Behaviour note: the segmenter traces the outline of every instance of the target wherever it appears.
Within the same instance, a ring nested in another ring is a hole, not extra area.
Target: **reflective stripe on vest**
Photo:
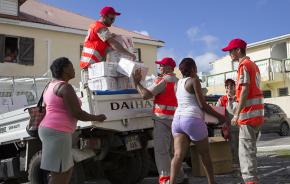
[[[163,105],[159,104],[155,104],[155,108],[161,109],[164,110],[171,110],[175,111],[176,109],[176,107],[174,106]]]
[[[91,48],[84,47],[82,53],[81,62],[88,63],[93,63],[97,62],[102,61],[102,57],[97,50],[95,50]]]
[[[252,99],[248,99],[246,102],[245,107],[247,107],[253,105],[263,104],[263,99],[261,98],[254,98]]]
[[[264,110],[262,109],[258,109],[260,110],[256,110],[248,112],[240,113],[239,118],[239,120],[244,120],[252,118],[261,117],[259,116],[264,116]]]
[[[154,115],[155,113],[155,116],[159,117],[157,118],[166,119],[173,119],[174,115],[166,115],[162,113],[156,113],[155,111]]]

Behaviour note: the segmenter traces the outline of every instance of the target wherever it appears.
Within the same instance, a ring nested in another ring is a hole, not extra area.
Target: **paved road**
[[[290,156],[280,156],[279,152],[275,152],[275,150],[262,150],[258,152],[258,169],[260,177],[260,183],[265,184],[290,184]],[[272,149],[276,145],[276,150],[286,148],[284,147],[290,146],[290,136],[286,137],[281,137],[277,134],[262,134],[257,144],[258,148],[264,148],[268,147]],[[218,184],[237,184],[243,181],[235,174],[231,173],[224,175],[217,175],[216,178]],[[207,184],[206,177],[193,177],[191,173],[191,168],[185,165],[185,170],[189,177],[190,184]],[[139,184],[158,184],[158,177],[147,177]],[[86,183],[90,184],[110,184],[110,182],[104,180],[102,181],[88,182]],[[290,149],[288,149],[289,153],[290,155]]]
[[[277,134],[262,134],[257,144],[258,148],[258,169],[262,184],[290,184],[290,147],[290,136],[286,137],[281,137]],[[216,175],[217,183],[222,184],[236,184],[241,182],[241,178],[231,173],[226,175]],[[190,184],[207,184],[205,177],[193,177],[191,173],[191,168],[185,165],[185,170],[189,177]],[[154,184],[158,183],[158,177],[146,177],[140,184]],[[99,180],[95,181],[85,182],[88,184],[110,184],[110,182],[106,180]],[[288,152],[289,152],[289,156],[281,156],[279,151],[274,150],[284,149],[285,151],[285,147]]]

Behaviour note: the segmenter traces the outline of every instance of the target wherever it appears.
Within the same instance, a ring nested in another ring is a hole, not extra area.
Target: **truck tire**
[[[82,163],[76,163],[73,168],[73,172],[70,180],[70,184],[84,184],[85,182],[85,175],[84,168]]]
[[[142,171],[142,159],[140,153],[141,152],[132,152],[130,155],[126,154],[126,155],[122,154],[110,153],[109,154],[107,159],[111,161],[110,162],[114,163],[112,167],[106,170],[105,171],[105,175],[108,180],[113,184],[135,184],[140,180],[140,176]]]
[[[28,179],[30,182],[30,184],[48,184],[48,182],[49,172],[44,170],[40,169],[41,157],[41,151],[39,151],[32,157],[29,164],[28,175]]]
[[[141,150],[140,153],[139,152],[141,158],[142,164],[141,172],[139,177],[139,181],[142,181],[147,175],[148,177],[149,169],[150,171],[151,162],[152,162],[148,152],[147,149],[143,149],[145,150]]]

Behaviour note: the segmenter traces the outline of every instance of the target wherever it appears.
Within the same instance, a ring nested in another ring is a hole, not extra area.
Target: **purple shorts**
[[[174,116],[173,122],[172,125],[172,132],[173,136],[174,136],[179,133],[188,135],[191,140],[194,141],[198,141],[202,140],[208,136],[208,132],[207,127],[203,119],[193,117],[183,116]]]

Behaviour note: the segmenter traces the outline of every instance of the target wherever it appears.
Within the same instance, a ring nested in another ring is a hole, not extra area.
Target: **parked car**
[[[290,124],[286,114],[278,105],[267,103],[265,103],[264,106],[265,111],[264,112],[264,116],[265,120],[264,123],[261,128],[261,133],[279,133],[280,136],[288,136],[289,134],[289,130]]]

